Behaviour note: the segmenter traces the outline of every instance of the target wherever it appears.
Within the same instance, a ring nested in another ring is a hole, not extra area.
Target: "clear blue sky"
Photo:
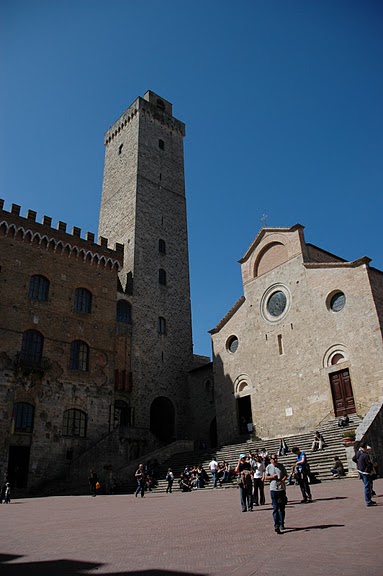
[[[0,193],[8,210],[11,203],[21,204],[23,216],[28,208],[52,217],[55,225],[58,220],[96,233],[101,192],[104,154],[103,133],[137,97],[150,89],[172,102],[175,116],[186,123],[185,153],[193,322],[194,352],[211,355],[209,329],[213,328],[242,294],[239,260],[262,226],[261,215],[266,212],[268,226],[291,226],[298,222],[306,226],[306,240],[350,260],[366,255],[373,259],[372,266],[383,268],[382,231],[383,193],[383,3],[378,0],[145,0],[1,0],[0,7],[1,98],[0,107],[1,160]]]

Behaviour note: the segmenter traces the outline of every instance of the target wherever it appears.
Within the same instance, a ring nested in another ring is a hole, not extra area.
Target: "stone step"
[[[321,451],[311,452],[311,447],[315,431],[302,432],[285,438],[290,450],[296,445],[305,452],[310,464],[311,472],[315,474],[320,481],[331,480],[332,476],[330,472],[334,461],[334,456],[339,456],[347,472],[346,452],[342,442],[343,434],[346,430],[355,430],[362,420],[354,414],[350,418],[350,425],[346,428],[339,428],[337,419],[324,423],[320,427],[320,431],[323,435],[327,444],[325,449]],[[279,451],[280,438],[265,440],[253,440],[246,436],[246,440],[237,437],[234,442],[225,445],[211,452],[204,452],[182,453],[173,455],[170,461],[163,462],[160,466],[158,472],[158,484],[154,491],[164,492],[168,483],[164,480],[168,468],[171,467],[175,476],[174,489],[178,490],[178,479],[185,467],[200,464],[208,471],[208,465],[214,453],[218,461],[226,460],[235,468],[240,453],[246,453],[265,447],[270,453]],[[119,488],[120,493],[135,491],[136,486],[136,480],[132,477],[121,482]],[[296,460],[296,456],[290,452],[279,459],[285,466],[288,472],[290,472]],[[223,485],[223,487],[236,487],[236,481]],[[212,489],[212,482],[203,489]]]

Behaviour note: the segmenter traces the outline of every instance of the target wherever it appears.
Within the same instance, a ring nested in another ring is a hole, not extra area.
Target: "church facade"
[[[263,228],[240,261],[244,294],[215,328],[211,330],[213,346],[216,412],[219,442],[225,442],[237,435],[243,425],[252,422],[255,435],[265,439],[318,428],[322,422],[344,414],[357,413],[362,416],[367,413],[372,403],[383,401],[383,273],[371,267],[369,259],[365,257],[349,262],[305,242],[303,226],[297,225],[290,228]]]

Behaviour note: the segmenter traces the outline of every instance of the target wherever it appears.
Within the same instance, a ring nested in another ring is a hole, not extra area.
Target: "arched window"
[[[166,285],[166,271],[163,269],[159,269],[159,284],[164,285]]]
[[[49,284],[49,280],[45,277],[41,275],[33,275],[30,279],[29,287],[29,291],[28,295],[30,300],[46,301],[48,300]]]
[[[12,432],[19,433],[30,433],[33,431],[34,415],[34,406],[28,403],[22,402],[15,404],[13,408],[12,419],[12,427],[11,425]]]
[[[114,404],[114,427],[122,426],[129,427],[132,425],[132,410],[130,406],[125,402],[121,400],[116,400]]]
[[[157,99],[157,108],[161,110],[161,111],[165,111],[165,104],[161,99]]]
[[[164,240],[163,239],[159,239],[159,253],[164,254],[165,256],[166,252],[166,244]]]
[[[88,290],[84,288],[78,288],[75,290],[74,305],[74,311],[82,313],[90,313],[92,305],[92,293]]]
[[[160,149],[163,150],[165,149],[165,144],[164,140],[160,139],[159,138],[158,144]]]
[[[62,434],[65,436],[71,436],[86,437],[87,417],[86,413],[80,410],[76,409],[69,409],[64,412],[63,419],[63,430]]]
[[[127,324],[131,324],[132,320],[132,308],[130,303],[125,300],[121,300],[123,299],[117,301],[116,318],[117,322],[122,322]]]
[[[20,355],[20,359],[25,362],[34,364],[38,364],[41,362],[43,349],[44,339],[43,335],[39,332],[35,330],[28,330],[23,333],[22,338],[21,351]]]
[[[166,334],[167,329],[166,326],[166,319],[163,317],[159,317],[158,320],[158,333],[161,334]]]
[[[84,342],[80,340],[76,340],[71,342],[70,355],[70,369],[75,370],[88,371],[89,365],[89,349],[88,345]]]

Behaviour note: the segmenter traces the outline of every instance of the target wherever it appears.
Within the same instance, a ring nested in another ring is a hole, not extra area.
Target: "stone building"
[[[109,432],[111,425],[114,385],[114,374],[117,351],[115,338],[117,274],[123,263],[123,246],[117,244],[113,250],[108,248],[106,239],[101,238],[100,244],[95,243],[93,234],[88,233],[86,239],[80,239],[80,228],[73,228],[71,235],[66,232],[66,223],[59,222],[57,230],[52,228],[51,219],[45,216],[41,224],[36,221],[36,213],[29,209],[26,218],[20,216],[20,207],[13,204],[10,212],[5,211],[1,200],[0,213],[1,254],[0,351],[0,430],[1,478],[7,469],[12,485],[18,487],[40,485],[53,476],[62,474],[72,459],[86,450],[88,445]]]
[[[36,491],[52,479],[76,477],[84,479],[90,464],[102,468],[118,467],[176,439],[201,441],[215,436],[213,390],[209,358],[193,356],[192,343],[188,251],[183,150],[184,124],[172,116],[172,105],[149,90],[143,98],[139,97],[105,134],[105,166],[99,225],[99,244],[89,232],[83,240],[80,229],[75,227],[69,235],[63,222],[53,229],[51,218],[44,216],[41,223],[36,221],[36,213],[31,210],[22,218],[19,206],[13,204],[9,212],[0,206],[0,313],[0,478],[7,471],[14,486]]]
[[[99,234],[124,245],[124,266],[120,274],[121,286],[119,297],[130,304],[132,312],[132,341],[131,370],[133,374],[131,401],[135,408],[135,421],[137,426],[146,427],[166,440],[187,435],[191,423],[188,409],[187,370],[193,367],[188,249],[183,151],[184,124],[172,116],[172,105],[149,90],[143,98],[139,97],[105,134],[105,166],[99,224]]]
[[[264,439],[315,429],[322,422],[346,413],[366,414],[373,402],[383,402],[383,273],[371,267],[369,258],[363,257],[350,263],[305,241],[302,225],[296,225],[290,228],[263,228],[240,261],[244,294],[212,331],[216,411],[219,443],[237,436],[242,424],[252,420],[256,435]]]

